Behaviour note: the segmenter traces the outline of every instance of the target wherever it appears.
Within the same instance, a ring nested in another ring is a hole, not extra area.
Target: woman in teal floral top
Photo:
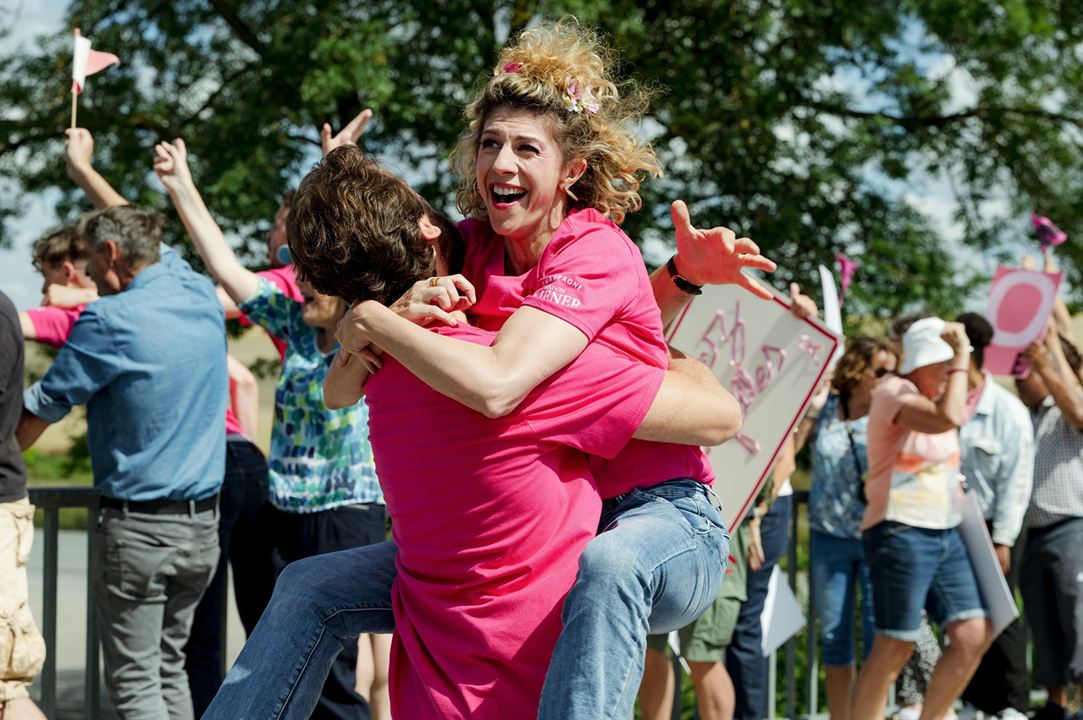
[[[363,402],[347,409],[329,410],[323,400],[323,379],[339,348],[333,334],[347,307],[343,300],[318,293],[306,282],[299,283],[304,302],[298,303],[284,294],[277,286],[242,267],[194,186],[187,164],[185,144],[179,139],[175,144],[159,143],[154,168],[169,193],[181,219],[211,274],[250,320],[287,342],[282,371],[276,389],[274,422],[269,459],[273,562],[278,573],[289,563],[310,556],[372,544],[386,540],[386,515],[368,438],[367,409]],[[341,652],[325,685],[316,714],[321,717],[368,717],[366,701],[355,691],[356,645]]]

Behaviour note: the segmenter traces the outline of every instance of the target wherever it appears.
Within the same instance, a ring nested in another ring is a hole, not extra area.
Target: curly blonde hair
[[[661,175],[658,158],[649,143],[638,141],[631,129],[647,108],[650,92],[629,81],[618,86],[612,79],[613,54],[593,30],[580,25],[574,18],[566,18],[523,31],[514,43],[502,49],[492,76],[465,110],[470,125],[451,153],[452,168],[458,177],[457,201],[460,211],[467,217],[486,217],[486,207],[476,180],[476,156],[481,135],[490,114],[499,107],[528,110],[550,119],[565,161],[584,159],[588,168],[571,189],[577,199],[570,202],[573,208],[594,208],[617,223],[642,206],[638,188],[645,177]],[[572,98],[577,87],[581,96],[578,103]]]

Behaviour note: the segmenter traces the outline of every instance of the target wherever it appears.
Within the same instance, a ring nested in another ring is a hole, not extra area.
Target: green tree
[[[982,273],[954,261],[953,249],[906,196],[949,182],[959,202],[964,244],[976,253],[1000,253],[1026,232],[1025,214],[1034,208],[1052,217],[1072,236],[1083,235],[1083,58],[1083,5],[1065,0],[691,0],[687,2],[472,0],[257,0],[72,0],[68,18],[101,48],[120,52],[124,64],[94,77],[81,101],[80,122],[98,138],[98,164],[130,199],[162,206],[162,195],[148,178],[153,142],[184,136],[196,157],[197,177],[221,223],[256,248],[282,189],[318,155],[317,127],[326,120],[339,127],[365,105],[377,111],[364,146],[412,175],[436,206],[452,206],[446,152],[463,128],[462,107],[492,66],[502,41],[534,19],[571,13],[606,30],[624,58],[622,72],[659,88],[643,131],[653,134],[668,174],[647,187],[645,209],[625,223],[634,239],[669,239],[667,200],[686,198],[697,224],[725,224],[751,236],[782,265],[775,284],[796,278],[814,286],[814,268],[844,251],[863,265],[846,307],[853,313],[887,317],[915,304],[945,311],[956,310]],[[70,35],[42,38],[39,54],[0,56],[0,172],[12,182],[0,211],[13,213],[23,195],[58,187],[65,191],[58,210],[69,215],[77,203],[60,161],[61,134],[68,121]],[[1059,251],[1074,279],[1083,265],[1083,247],[1073,242]],[[989,200],[1009,198],[1007,215],[991,213]]]

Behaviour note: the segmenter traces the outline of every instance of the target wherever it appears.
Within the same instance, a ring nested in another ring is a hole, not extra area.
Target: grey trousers
[[[1024,553],[1020,582],[1025,618],[1032,631],[1035,652],[1034,679],[1039,686],[1061,686],[1083,683],[1083,552],[1083,518],[1072,518],[1046,528],[1029,529]]]
[[[94,581],[107,690],[121,720],[193,720],[193,711],[182,651],[189,637],[195,608],[214,574],[219,554],[217,509],[190,515],[151,515],[106,508],[98,514],[96,557],[99,569]]]

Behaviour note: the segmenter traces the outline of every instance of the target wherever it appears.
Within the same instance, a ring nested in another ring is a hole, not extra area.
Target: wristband
[[[702,286],[693,284],[680,274],[677,270],[675,262],[676,254],[667,261],[666,266],[668,272],[673,282],[678,289],[690,295],[702,295]]]

